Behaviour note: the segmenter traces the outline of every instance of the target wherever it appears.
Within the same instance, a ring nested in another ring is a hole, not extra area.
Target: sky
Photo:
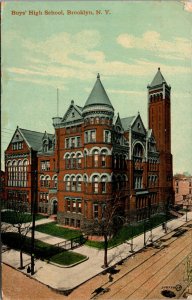
[[[106,1],[24,2],[4,2],[2,13],[2,169],[4,169],[4,151],[7,147],[17,126],[36,131],[53,133],[52,118],[57,116],[57,89],[59,89],[59,116],[63,117],[72,99],[78,105],[84,105],[96,80],[97,73],[100,73],[101,80],[117,114],[123,117],[136,115],[139,111],[147,129],[147,85],[151,83],[159,66],[166,81],[171,87],[171,112],[172,148],[174,173],[192,172],[192,8],[192,2],[166,1]],[[60,12],[61,14],[51,15],[52,12]],[[69,9],[74,14],[66,14]],[[99,10],[100,14],[95,13]]]

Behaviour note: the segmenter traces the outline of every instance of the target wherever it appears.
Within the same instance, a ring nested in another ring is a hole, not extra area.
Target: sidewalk
[[[73,267],[69,268],[61,268],[39,260],[35,261],[35,273],[32,277],[45,284],[53,288],[61,291],[65,291],[73,289],[91,278],[104,271],[102,267],[104,256],[103,250],[99,250],[86,246],[81,246],[73,251],[90,257],[88,260]],[[132,255],[129,251],[130,251],[130,244],[124,243],[116,247],[108,250],[108,257],[109,265],[112,266],[119,262],[123,259],[127,258]],[[19,268],[19,252],[12,250],[2,253],[2,259],[5,263],[14,267],[15,268]],[[167,234],[186,223],[185,220],[185,216],[168,222],[168,230]],[[42,240],[48,242],[46,243],[54,244],[60,241],[63,241],[63,239],[52,237],[48,235],[35,232],[35,237]],[[137,236],[133,241],[134,249],[135,253],[143,248],[144,240],[144,234]],[[163,229],[162,231],[162,226],[157,226],[153,231],[153,241],[154,241],[166,235]],[[24,254],[24,265],[30,264],[30,256]],[[192,212],[188,212],[188,221],[192,221]],[[149,240],[150,232],[146,232],[146,241]],[[26,273],[26,269],[22,272]]]

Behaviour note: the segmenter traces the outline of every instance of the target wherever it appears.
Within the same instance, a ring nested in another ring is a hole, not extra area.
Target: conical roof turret
[[[164,82],[167,86],[167,84],[160,70],[160,68],[158,68],[158,70],[154,78],[149,86],[149,87],[154,88],[152,87],[161,86]]]
[[[100,79],[100,75],[98,73],[97,78],[97,79],[93,88],[86,102],[84,107],[91,105],[96,105],[100,104],[105,105],[112,107],[113,107],[109,98],[106,92]]]
[[[108,96],[102,83],[100,79],[100,75],[98,73],[97,78],[97,79],[89,96],[84,106],[83,110],[83,114],[90,113],[91,111],[98,112],[108,112],[108,113],[113,115],[114,113],[114,109]]]

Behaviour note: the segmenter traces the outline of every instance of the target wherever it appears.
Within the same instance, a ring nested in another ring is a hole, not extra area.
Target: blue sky
[[[63,116],[72,99],[79,105],[83,106],[95,82],[97,73],[101,74],[101,80],[116,111],[123,117],[134,115],[139,111],[147,128],[147,84],[151,82],[159,66],[167,82],[172,88],[172,151],[174,159],[174,173],[187,171],[192,173],[192,103],[192,7],[191,2],[185,3],[174,1],[144,1],[128,2],[124,1],[62,2],[16,2],[4,3],[2,18],[2,29],[3,41],[2,50],[3,86],[2,109],[2,153],[7,146],[17,125],[22,128],[40,131],[53,132],[52,119],[57,113],[57,88],[59,88],[59,115]],[[94,15],[66,15],[67,10],[77,11],[81,10],[92,11]],[[63,11],[65,15],[44,15],[44,10]],[[29,10],[41,11],[42,15],[36,16],[27,14]],[[25,12],[24,16],[12,15],[13,10]],[[101,10],[103,14],[99,15],[94,14],[96,10]],[[110,14],[106,15],[104,10],[110,10]]]

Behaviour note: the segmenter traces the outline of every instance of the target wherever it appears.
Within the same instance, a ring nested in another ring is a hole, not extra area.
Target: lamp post
[[[37,172],[36,170],[32,173],[34,173],[34,187],[33,196],[31,204],[32,222],[31,239],[31,275],[34,275],[35,271],[34,270],[35,263],[34,262],[35,258],[34,254],[35,242],[35,217],[36,203],[36,199],[37,181]]]

